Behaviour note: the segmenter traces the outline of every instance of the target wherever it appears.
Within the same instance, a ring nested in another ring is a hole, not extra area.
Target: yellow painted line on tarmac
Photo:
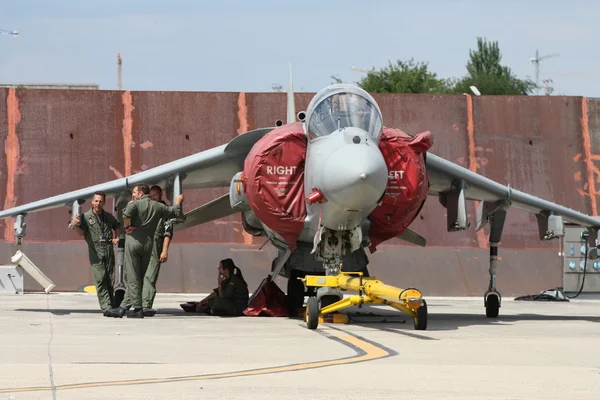
[[[345,345],[357,353],[353,356],[323,361],[319,361],[255,369],[250,370],[209,374],[162,378],[142,379],[96,382],[58,385],[54,387],[28,387],[0,389],[0,393],[35,392],[42,391],[80,389],[89,388],[151,384],[219,379],[252,376],[305,370],[340,365],[345,365],[385,358],[396,354],[396,352],[381,345],[350,334],[345,334],[333,336],[325,334],[326,337]],[[341,332],[346,332],[336,329]]]

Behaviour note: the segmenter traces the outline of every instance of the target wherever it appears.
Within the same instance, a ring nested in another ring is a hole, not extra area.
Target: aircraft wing
[[[464,200],[482,201],[477,211],[478,216],[477,230],[485,224],[487,216],[494,212],[497,207],[512,207],[536,214],[538,222],[549,216],[560,216],[564,222],[568,222],[585,227],[600,227],[600,219],[520,191],[501,184],[433,154],[427,153],[426,160],[427,168],[430,179],[430,186],[429,195],[438,195],[442,203],[450,201],[452,205],[459,204],[456,217],[466,222],[466,209],[460,210],[460,204],[464,204]],[[449,207],[448,212],[450,217],[451,211]],[[461,226],[461,220],[457,224]]]
[[[187,189],[229,187],[235,174],[243,170],[244,160],[255,143],[275,127],[254,129],[238,136],[226,144],[197,153],[153,168],[133,175],[40,200],[8,209],[0,211],[0,219],[16,217],[15,229],[19,242],[24,235],[25,225],[22,220],[26,214],[65,206],[76,207],[91,199],[96,191],[103,191],[108,196],[118,196],[116,208],[121,209],[126,204],[127,196],[120,195],[137,184],[160,185],[168,193],[181,183],[180,190]],[[185,221],[181,221],[173,227],[176,231],[231,215],[235,212],[230,206],[228,193],[185,214]],[[287,97],[287,123],[294,123],[296,119],[292,75],[290,63],[290,86]],[[280,126],[283,122],[278,120],[275,126]]]
[[[40,200],[0,211],[0,219],[66,206],[72,206],[75,201],[79,201],[79,204],[91,199],[95,191],[104,191],[107,196],[116,196],[123,191],[131,188],[137,184],[143,183],[170,188],[178,174],[182,180],[182,189],[203,188],[228,187],[234,175],[243,169],[244,160],[251,148],[257,141],[274,128],[262,128],[247,132],[235,138],[226,144],[197,153],[150,169],[133,175]]]

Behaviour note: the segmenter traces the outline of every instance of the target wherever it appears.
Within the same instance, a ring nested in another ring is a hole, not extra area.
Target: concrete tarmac
[[[70,294],[52,294],[0,295],[0,399],[293,399],[472,399],[600,399],[600,301],[575,299],[570,302],[528,302],[504,298],[498,320],[486,319],[482,298],[428,298],[429,324],[427,331],[415,331],[411,318],[387,308],[361,308],[360,313],[384,311],[388,322],[373,322],[382,319],[362,315],[349,324],[321,324],[316,331],[307,330],[302,320],[260,317],[221,318],[183,313],[178,304],[200,299],[202,295],[158,295],[155,306],[159,312],[155,317],[140,319],[116,319],[103,317],[99,310],[96,295],[84,293]]]

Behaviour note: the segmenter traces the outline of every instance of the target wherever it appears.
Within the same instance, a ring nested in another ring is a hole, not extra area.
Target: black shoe
[[[144,317],[152,317],[156,314],[156,310],[155,310],[151,308],[143,308],[143,313]]]
[[[141,308],[137,308],[133,310],[131,310],[127,313],[127,317],[130,318],[144,318],[143,309]]]
[[[114,308],[107,311],[107,317],[120,318],[122,318],[124,315],[126,311],[126,309],[121,307],[117,307],[119,308]]]

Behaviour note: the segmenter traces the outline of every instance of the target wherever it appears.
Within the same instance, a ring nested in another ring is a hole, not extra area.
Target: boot
[[[127,314],[127,318],[144,318],[143,309],[141,308],[136,308],[132,310],[130,310]]]
[[[126,309],[122,307],[117,307],[119,308],[114,308],[107,311],[106,314],[107,317],[120,318],[122,318],[127,310]]]
[[[156,310],[152,308],[143,308],[143,313],[144,317],[152,317],[156,314]]]
[[[198,303],[199,302],[189,302],[181,304],[180,303],[180,307],[186,312],[190,312],[191,313],[196,312],[196,307]]]

